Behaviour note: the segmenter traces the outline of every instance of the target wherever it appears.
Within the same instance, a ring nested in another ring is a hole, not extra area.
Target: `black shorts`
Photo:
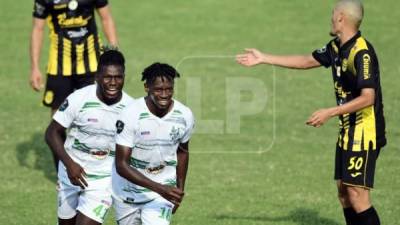
[[[47,75],[46,87],[43,98],[43,104],[53,109],[57,109],[62,103],[73,91],[94,83],[95,77],[95,73],[88,73],[90,74],[74,75],[69,76],[55,75]]]
[[[337,145],[336,147],[335,168],[335,174],[334,176],[335,180],[342,180],[343,183],[350,186],[355,186],[367,188],[373,188],[376,161],[378,157],[380,152],[380,148],[374,149],[364,150],[358,151],[344,150]]]

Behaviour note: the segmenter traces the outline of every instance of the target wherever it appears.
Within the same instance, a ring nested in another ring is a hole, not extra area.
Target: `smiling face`
[[[165,77],[159,76],[154,81],[150,83],[145,83],[145,90],[148,94],[146,101],[148,104],[150,111],[153,111],[154,114],[159,115],[164,115],[168,112],[170,108],[173,103],[173,99],[172,99],[174,91],[174,81],[169,79]]]
[[[124,83],[124,77],[125,77],[122,66],[116,65],[106,65],[97,73],[96,77],[96,81],[98,85],[97,88],[97,96],[100,100],[108,105],[111,105],[116,103],[121,99],[122,95],[122,90]]]

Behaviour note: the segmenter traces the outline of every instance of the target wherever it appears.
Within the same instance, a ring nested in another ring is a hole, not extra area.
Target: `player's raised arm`
[[[179,205],[183,197],[184,193],[180,189],[170,186],[157,183],[146,177],[138,171],[130,166],[130,161],[132,149],[126,146],[116,144],[116,149],[115,164],[117,173],[122,177],[133,183],[138,185],[149,189],[159,194],[166,199],[170,201],[175,205]]]
[[[236,57],[236,61],[240,64],[248,67],[260,64],[267,64],[274,65],[287,68],[298,69],[308,69],[320,66],[321,64],[311,55],[275,55],[263,53],[256,49],[251,48],[249,49],[245,49],[246,52],[242,54],[238,54]]]
[[[40,54],[42,46],[43,38],[44,26],[45,28],[46,21],[45,19],[37,18],[33,18],[33,25],[31,34],[30,49],[31,72],[30,73],[30,84],[33,90],[38,91],[42,89],[43,88],[42,75],[40,69]]]
[[[106,6],[100,8],[99,7],[97,11],[101,19],[101,21],[104,33],[110,45],[114,46],[118,46],[118,41],[115,24],[113,18],[111,14],[110,8],[107,4]]]
[[[84,169],[80,165],[73,161],[71,157],[67,153],[64,147],[64,140],[63,136],[65,135],[66,128],[61,125],[56,121],[52,120],[47,129],[45,134],[45,138],[46,142],[50,148],[57,157],[62,161],[66,168],[68,176],[72,184],[82,187],[83,189],[88,186],[88,185],[85,179],[86,175]]]

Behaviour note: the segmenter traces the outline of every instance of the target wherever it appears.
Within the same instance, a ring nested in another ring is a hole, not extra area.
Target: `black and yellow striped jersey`
[[[83,74],[92,73],[97,70],[97,62],[100,54],[101,44],[97,31],[94,12],[95,8],[101,8],[108,4],[107,0],[35,0],[33,17],[47,20],[50,32],[50,40],[49,57],[47,69],[47,74],[54,75],[60,74],[65,76],[69,76],[73,74]]]
[[[375,104],[365,108],[356,112],[339,116],[339,122],[340,128],[338,144],[341,149],[357,151],[381,148],[386,144],[385,129],[385,122],[383,112],[382,95],[380,81],[380,76],[378,60],[374,49],[370,43],[362,37],[359,31],[355,36],[341,46],[338,39],[331,40],[327,45],[320,49],[316,50],[312,53],[313,57],[323,66],[332,68],[335,93],[338,105],[344,104],[360,96],[362,88],[375,88]]]

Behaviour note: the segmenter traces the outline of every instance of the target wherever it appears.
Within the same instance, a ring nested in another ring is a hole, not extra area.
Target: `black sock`
[[[358,225],[380,225],[380,222],[379,217],[376,211],[372,205],[370,208],[364,211],[357,214],[359,223]]]
[[[356,224],[357,218],[357,214],[355,210],[351,207],[347,208],[343,208],[344,218],[345,216],[346,225],[358,225]]]

